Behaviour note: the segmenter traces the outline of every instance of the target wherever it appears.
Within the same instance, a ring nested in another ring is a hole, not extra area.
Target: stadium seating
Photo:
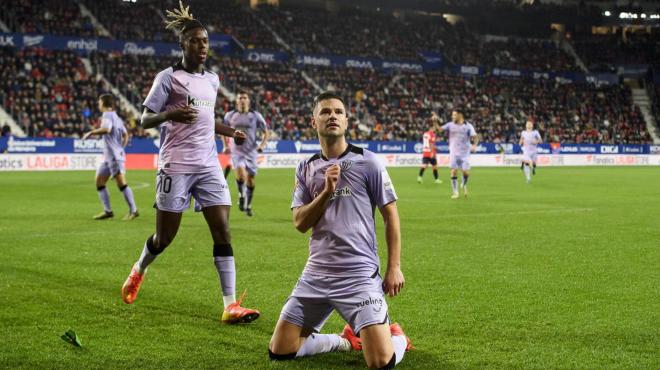
[[[32,136],[55,137],[78,137],[98,124],[99,111],[97,105],[98,95],[109,92],[108,86],[87,72],[79,56],[72,52],[61,51],[57,52],[34,49],[19,50],[3,47],[0,51],[0,101],[3,107],[15,120],[25,132]],[[121,110],[120,114],[126,121],[134,136],[145,136],[144,132],[137,124],[137,118]]]
[[[2,5],[2,11],[0,11],[0,20],[13,31],[24,33],[36,33],[58,35],[64,35],[94,37],[98,37],[99,33],[94,28],[89,18],[82,16],[77,3],[69,0],[21,0],[19,1],[11,1],[11,5],[4,1]]]
[[[446,70],[419,74],[362,69],[298,66],[291,62],[266,63],[246,61],[239,55],[211,56],[207,66],[217,72],[223,85],[233,92],[246,88],[251,94],[254,107],[263,113],[277,139],[307,139],[315,137],[308,120],[312,98],[320,89],[336,90],[344,94],[351,117],[349,133],[353,139],[398,140],[419,140],[432,110],[439,112],[447,121],[454,106],[461,106],[486,141],[514,142],[526,119],[531,118],[537,122],[546,139],[565,142],[644,143],[650,140],[639,110],[632,102],[630,90],[623,85],[603,87],[581,84],[562,84],[555,80],[503,79],[490,76],[468,77],[453,74]],[[487,71],[493,68],[547,71],[578,71],[574,59],[549,41],[480,37],[465,23],[451,25],[443,18],[423,16],[398,16],[360,12],[332,14],[324,10],[262,7],[251,11],[228,1],[190,0],[192,12],[213,32],[233,35],[244,47],[283,50],[261,21],[272,28],[294,51],[396,59],[420,59],[418,52],[424,50],[442,50],[450,68],[454,64],[484,66]],[[78,54],[28,49],[23,51],[4,48],[2,54],[1,103],[27,132],[36,136],[78,136],[95,124],[97,96],[110,88],[95,76],[104,77],[139,109],[157,73],[175,62],[176,58],[96,52],[88,55],[92,68],[87,72]],[[113,38],[152,41],[176,41],[175,35],[164,29],[162,11],[177,6],[174,0],[129,3],[118,0],[103,2],[81,0],[108,30]],[[72,2],[25,0],[0,17],[14,31],[99,36]],[[656,62],[657,38],[633,36],[625,45],[614,38],[580,37],[575,43],[577,51],[589,64]],[[511,10],[538,15],[544,10],[565,11],[563,7],[538,5]],[[219,116],[233,107],[228,98],[220,95],[215,109]],[[467,3],[447,0],[441,6],[465,9]],[[492,2],[492,11],[504,11],[510,7],[507,2]],[[656,118],[660,109],[656,98],[654,108]],[[145,135],[139,128],[133,128],[135,135]],[[122,112],[132,123],[138,119]],[[601,48],[602,41],[616,47]]]

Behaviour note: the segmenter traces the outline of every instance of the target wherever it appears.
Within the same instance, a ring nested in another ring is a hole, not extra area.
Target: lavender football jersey
[[[442,129],[448,132],[449,139],[450,155],[455,156],[469,156],[471,144],[470,137],[476,136],[476,132],[472,124],[468,122],[464,122],[463,124],[458,124],[451,121],[442,126]]]
[[[104,162],[125,161],[125,155],[124,148],[122,144],[122,137],[127,132],[125,128],[124,123],[118,115],[113,111],[109,112],[104,112],[101,118],[101,127],[109,130],[109,133],[103,135],[104,147],[103,153],[104,153]]]
[[[541,136],[537,130],[529,131],[526,130],[521,133],[521,137],[523,142],[523,151],[529,153],[535,153],[537,150],[538,144],[536,144],[537,140],[538,142],[542,141]]]
[[[293,195],[292,208],[300,207],[309,203],[324,190],[325,182],[325,171],[330,165],[339,164],[341,168],[341,174],[334,193],[317,224],[313,228],[309,246],[310,254],[303,274],[310,273],[325,276],[371,276],[379,267],[374,214],[375,206],[382,207],[398,199],[387,171],[372,152],[350,145],[339,158],[328,159],[318,154],[299,164],[296,173],[296,183]]]
[[[235,129],[245,132],[247,136],[245,143],[241,145],[236,145],[233,140],[231,140],[230,149],[233,154],[244,155],[254,153],[258,147],[257,140],[257,132],[260,130],[264,131],[267,127],[267,124],[261,114],[255,111],[249,111],[245,113],[242,113],[236,110],[231,111],[226,113],[224,117],[224,123]]]
[[[189,73],[185,71],[180,62],[175,66],[167,68],[158,74],[148,95],[142,105],[157,113],[171,110],[188,105],[194,108],[197,112],[197,117],[192,124],[187,124],[170,121],[164,122],[161,126],[161,141],[158,168],[167,174],[180,173],[201,173],[219,170],[215,137],[215,114],[214,110],[219,84],[218,76],[214,73],[206,70],[201,73]]]

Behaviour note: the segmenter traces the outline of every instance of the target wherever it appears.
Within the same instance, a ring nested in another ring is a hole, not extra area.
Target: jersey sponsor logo
[[[215,101],[199,99],[188,95],[187,98],[187,105],[190,106],[197,107],[201,107],[214,108],[215,104]]]
[[[379,297],[369,297],[369,298],[357,303],[356,307],[360,309],[364,308],[368,306],[371,306],[375,312],[379,312],[382,310],[383,304],[383,299]]]

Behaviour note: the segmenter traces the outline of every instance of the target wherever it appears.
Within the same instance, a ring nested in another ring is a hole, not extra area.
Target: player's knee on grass
[[[367,367],[374,369],[394,369],[396,362],[396,358],[394,352],[390,355],[384,355],[373,358],[367,361]]]
[[[296,352],[293,353],[283,354],[276,353],[269,349],[269,358],[272,360],[277,361],[281,361],[292,360],[296,358]]]

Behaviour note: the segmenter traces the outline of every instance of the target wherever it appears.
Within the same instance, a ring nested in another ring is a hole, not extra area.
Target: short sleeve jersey
[[[253,153],[255,152],[258,146],[257,141],[257,132],[265,130],[267,128],[267,124],[263,117],[259,112],[253,111],[242,113],[236,110],[231,111],[226,113],[224,117],[224,123],[237,130],[240,130],[246,133],[247,138],[244,144],[240,145],[235,145],[232,139],[230,148],[232,153],[243,155]]]
[[[476,136],[476,132],[472,124],[468,122],[464,122],[463,124],[458,124],[454,122],[449,122],[442,126],[442,129],[448,132],[449,141],[450,155],[459,156],[466,156],[470,155],[471,137]]]
[[[119,161],[125,161],[125,155],[124,148],[122,144],[122,137],[127,132],[124,123],[118,115],[113,111],[102,113],[100,128],[101,127],[110,130],[107,134],[103,135],[104,149],[103,151],[104,155],[104,161],[108,162]]]
[[[423,146],[422,149],[423,157],[428,158],[433,158],[437,155],[436,138],[436,134],[433,130],[429,130],[423,133],[422,142]]]
[[[527,152],[536,152],[537,150],[538,144],[536,144],[537,140],[539,143],[542,139],[540,133],[536,130],[528,131],[526,130],[521,133],[521,137],[523,142],[523,149]]]
[[[341,168],[340,178],[327,206],[318,222],[313,228],[309,246],[309,257],[305,268],[306,272],[328,276],[371,276],[379,267],[375,229],[375,207],[382,207],[398,199],[391,180],[385,167],[372,152],[349,144],[347,149],[339,158],[328,159],[318,154],[298,164],[291,208],[295,208],[308,204],[323,191],[325,184],[325,172],[332,164],[339,164]]]
[[[161,71],[156,77],[151,89],[143,105],[152,111],[158,113],[186,106],[192,106],[197,112],[197,116],[194,122],[188,124],[172,121],[166,121],[160,126],[161,134],[161,141],[158,165],[159,169],[166,173],[202,173],[219,170],[215,137],[215,114],[214,110],[219,84],[218,76],[214,72],[206,71],[199,73],[190,73],[184,70],[181,61],[174,66]]]

